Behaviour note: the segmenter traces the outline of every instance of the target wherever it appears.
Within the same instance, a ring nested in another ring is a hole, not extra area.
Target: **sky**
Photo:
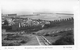
[[[40,16],[29,16],[30,18],[35,18],[38,19],[39,18],[39,19],[43,19],[43,20],[55,20],[55,19],[58,20],[58,19],[64,19],[69,17],[72,17],[72,15],[71,16],[70,15],[58,15],[57,17],[56,14],[54,14],[54,13],[70,13],[70,14],[73,14],[74,13],[74,7],[76,4],[78,0],[3,0],[1,1],[1,13],[3,13],[3,14],[12,14],[12,13],[17,13],[19,15],[33,14],[33,13],[36,14],[36,13],[47,13],[47,14],[44,14],[44,15],[40,15]],[[48,13],[53,13],[53,14],[48,14]]]
[[[27,13],[40,12],[60,12],[73,13],[73,8],[77,0],[2,0],[1,3],[1,12],[5,14],[10,13],[14,13],[23,14],[27,14],[25,13],[29,14]]]

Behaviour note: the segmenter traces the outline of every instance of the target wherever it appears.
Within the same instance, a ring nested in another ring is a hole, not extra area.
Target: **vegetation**
[[[9,24],[7,20],[4,20],[4,24],[2,25],[8,25]]]
[[[67,31],[65,31],[54,34],[54,35],[61,36],[61,38],[60,38],[53,43],[51,44],[54,45],[74,45],[74,38],[73,31],[71,30]]]
[[[19,45],[27,43],[29,40],[29,38],[27,37],[17,35],[13,34],[7,34],[4,36],[8,36],[2,39],[2,46],[19,46]]]
[[[39,31],[39,30],[44,29],[44,31],[40,33],[38,32],[37,35],[43,36],[47,36],[48,37],[49,36],[53,38],[54,37],[60,36],[61,37],[57,37],[60,39],[54,38],[57,39],[56,41],[51,44],[54,45],[73,45],[74,43],[74,36],[73,32],[74,34],[73,30],[70,30],[64,31],[66,28],[73,28],[74,23],[72,22],[74,22],[73,18],[68,18],[70,19],[64,19],[59,21],[59,20],[50,21],[50,24],[44,24],[46,25],[42,28],[41,25],[33,26],[27,26],[16,29],[16,31],[25,31],[26,32],[30,34],[30,32],[34,32]],[[2,39],[3,37],[2,41],[2,45],[5,46],[19,46],[19,45],[27,43],[29,40],[29,38],[28,37],[20,36],[20,33],[19,35],[15,34],[4,34],[6,35],[2,34]],[[15,31],[13,30],[12,30],[12,26],[8,26],[8,25],[7,21],[5,21],[7,25],[2,25],[2,29],[5,29],[10,31],[8,32],[13,31],[14,33]],[[59,31],[61,32],[56,32]],[[32,33],[35,34],[37,33]],[[63,31],[61,31],[62,29]],[[48,29],[49,28],[51,29]],[[12,33],[13,32],[11,32],[11,33]],[[53,32],[54,32],[54,33],[53,34]],[[51,38],[51,40],[52,40],[52,39]]]

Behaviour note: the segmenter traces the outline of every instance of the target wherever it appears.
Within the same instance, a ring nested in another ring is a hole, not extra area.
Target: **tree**
[[[8,25],[9,24],[7,20],[4,20],[4,25]]]

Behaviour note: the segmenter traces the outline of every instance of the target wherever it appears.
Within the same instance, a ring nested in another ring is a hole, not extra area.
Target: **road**
[[[33,46],[31,45],[49,45],[51,43],[43,36],[41,36],[29,34],[27,35],[27,34],[23,36],[25,36],[29,37],[30,40],[25,44],[24,44],[20,46],[25,46],[29,45]]]

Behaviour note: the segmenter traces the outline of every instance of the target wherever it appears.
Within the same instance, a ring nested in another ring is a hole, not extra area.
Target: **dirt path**
[[[28,34],[24,35],[24,36],[28,36],[30,40],[25,44],[21,45],[23,46],[32,45],[40,45],[36,37],[36,35],[26,35]]]

